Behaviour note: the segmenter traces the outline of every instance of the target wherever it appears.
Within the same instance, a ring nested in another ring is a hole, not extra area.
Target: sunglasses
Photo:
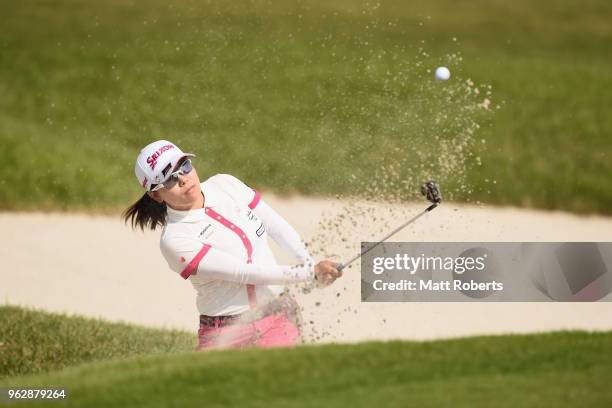
[[[178,170],[170,174],[166,180],[162,183],[152,186],[151,191],[156,191],[162,188],[171,189],[179,180],[179,176],[185,175],[190,173],[193,168],[191,160],[187,159],[181,163]]]

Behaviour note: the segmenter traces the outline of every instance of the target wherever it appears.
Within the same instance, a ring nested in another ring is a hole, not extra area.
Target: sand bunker
[[[105,216],[29,213],[1,213],[0,218],[2,228],[0,302],[160,327],[179,328],[195,332],[198,324],[194,289],[168,268],[158,249],[159,232],[133,231],[123,224],[119,216]],[[329,287],[306,295],[293,290],[304,309],[305,334],[309,341],[320,342],[380,339],[429,339],[481,334],[530,332],[563,329],[612,330],[612,303],[360,303],[358,263],[346,271],[346,276]],[[569,214],[446,203],[396,236],[395,241],[612,241],[612,219],[601,217],[581,217]],[[357,252],[361,240],[374,239],[425,207],[423,203],[397,206],[300,197],[281,198],[265,193],[264,198],[295,227],[310,244],[318,259],[324,256],[345,259]],[[290,259],[273,245],[279,261]]]

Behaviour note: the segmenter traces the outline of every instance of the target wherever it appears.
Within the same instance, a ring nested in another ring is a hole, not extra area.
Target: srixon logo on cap
[[[153,171],[154,167],[155,168],[157,161],[158,158],[166,151],[174,148],[174,145],[170,144],[163,146],[150,156],[147,158],[147,162]]]

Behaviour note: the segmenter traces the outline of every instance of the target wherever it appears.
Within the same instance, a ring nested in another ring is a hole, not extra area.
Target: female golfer
[[[315,280],[325,286],[341,276],[334,261],[324,260],[315,265],[305,245],[295,230],[261,198],[260,194],[231,175],[217,174],[201,183],[190,159],[194,155],[184,153],[173,143],[161,139],[143,148],[137,158],[135,171],[139,184],[147,191],[139,200],[125,211],[124,218],[134,227],[155,229],[163,225],[160,243],[161,251],[171,269],[190,281],[197,292],[197,305],[200,315],[199,350],[217,347],[274,346],[285,346],[296,344],[300,338],[300,312],[295,302],[284,290],[284,285]],[[268,234],[286,251],[293,255],[299,263],[292,265],[278,265],[267,242]]]

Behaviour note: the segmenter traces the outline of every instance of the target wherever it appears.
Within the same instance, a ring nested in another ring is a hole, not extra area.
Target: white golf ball
[[[438,67],[435,72],[435,75],[436,79],[445,81],[449,79],[450,77],[450,72],[448,68],[444,67]]]

